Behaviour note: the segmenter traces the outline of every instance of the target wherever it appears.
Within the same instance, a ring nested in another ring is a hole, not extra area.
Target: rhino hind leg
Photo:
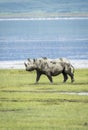
[[[64,78],[63,82],[65,83],[67,81],[68,77],[66,73],[65,72],[61,73],[63,74],[63,78]]]
[[[69,77],[70,76],[72,84],[74,81],[74,74],[72,73],[68,73]]]
[[[74,80],[74,74],[72,74],[71,81],[73,84]]]

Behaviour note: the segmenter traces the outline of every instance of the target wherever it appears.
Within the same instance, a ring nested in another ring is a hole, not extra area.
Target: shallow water
[[[85,95],[83,96],[88,96],[88,92],[61,92],[58,94],[62,94],[73,95],[83,95],[81,96]]]
[[[0,61],[0,69],[25,69],[24,62],[27,60],[24,60],[20,61]],[[88,68],[88,60],[71,60],[71,64],[75,67],[75,69],[80,68],[84,69],[82,68]]]

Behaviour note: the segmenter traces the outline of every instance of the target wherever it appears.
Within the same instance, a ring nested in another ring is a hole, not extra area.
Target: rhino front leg
[[[41,74],[38,70],[37,72],[36,81],[37,84],[39,80],[41,75]]]
[[[52,76],[48,75],[47,76],[51,83],[53,83]]]

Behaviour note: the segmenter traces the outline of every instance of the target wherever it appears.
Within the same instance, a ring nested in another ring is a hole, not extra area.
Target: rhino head
[[[33,59],[28,59],[28,61],[29,62],[25,63],[24,64],[26,68],[26,71],[32,71],[36,69],[35,59],[31,60]]]

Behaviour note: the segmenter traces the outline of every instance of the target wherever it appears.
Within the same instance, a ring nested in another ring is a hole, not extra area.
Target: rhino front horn
[[[27,64],[24,62],[25,67],[27,67]]]

